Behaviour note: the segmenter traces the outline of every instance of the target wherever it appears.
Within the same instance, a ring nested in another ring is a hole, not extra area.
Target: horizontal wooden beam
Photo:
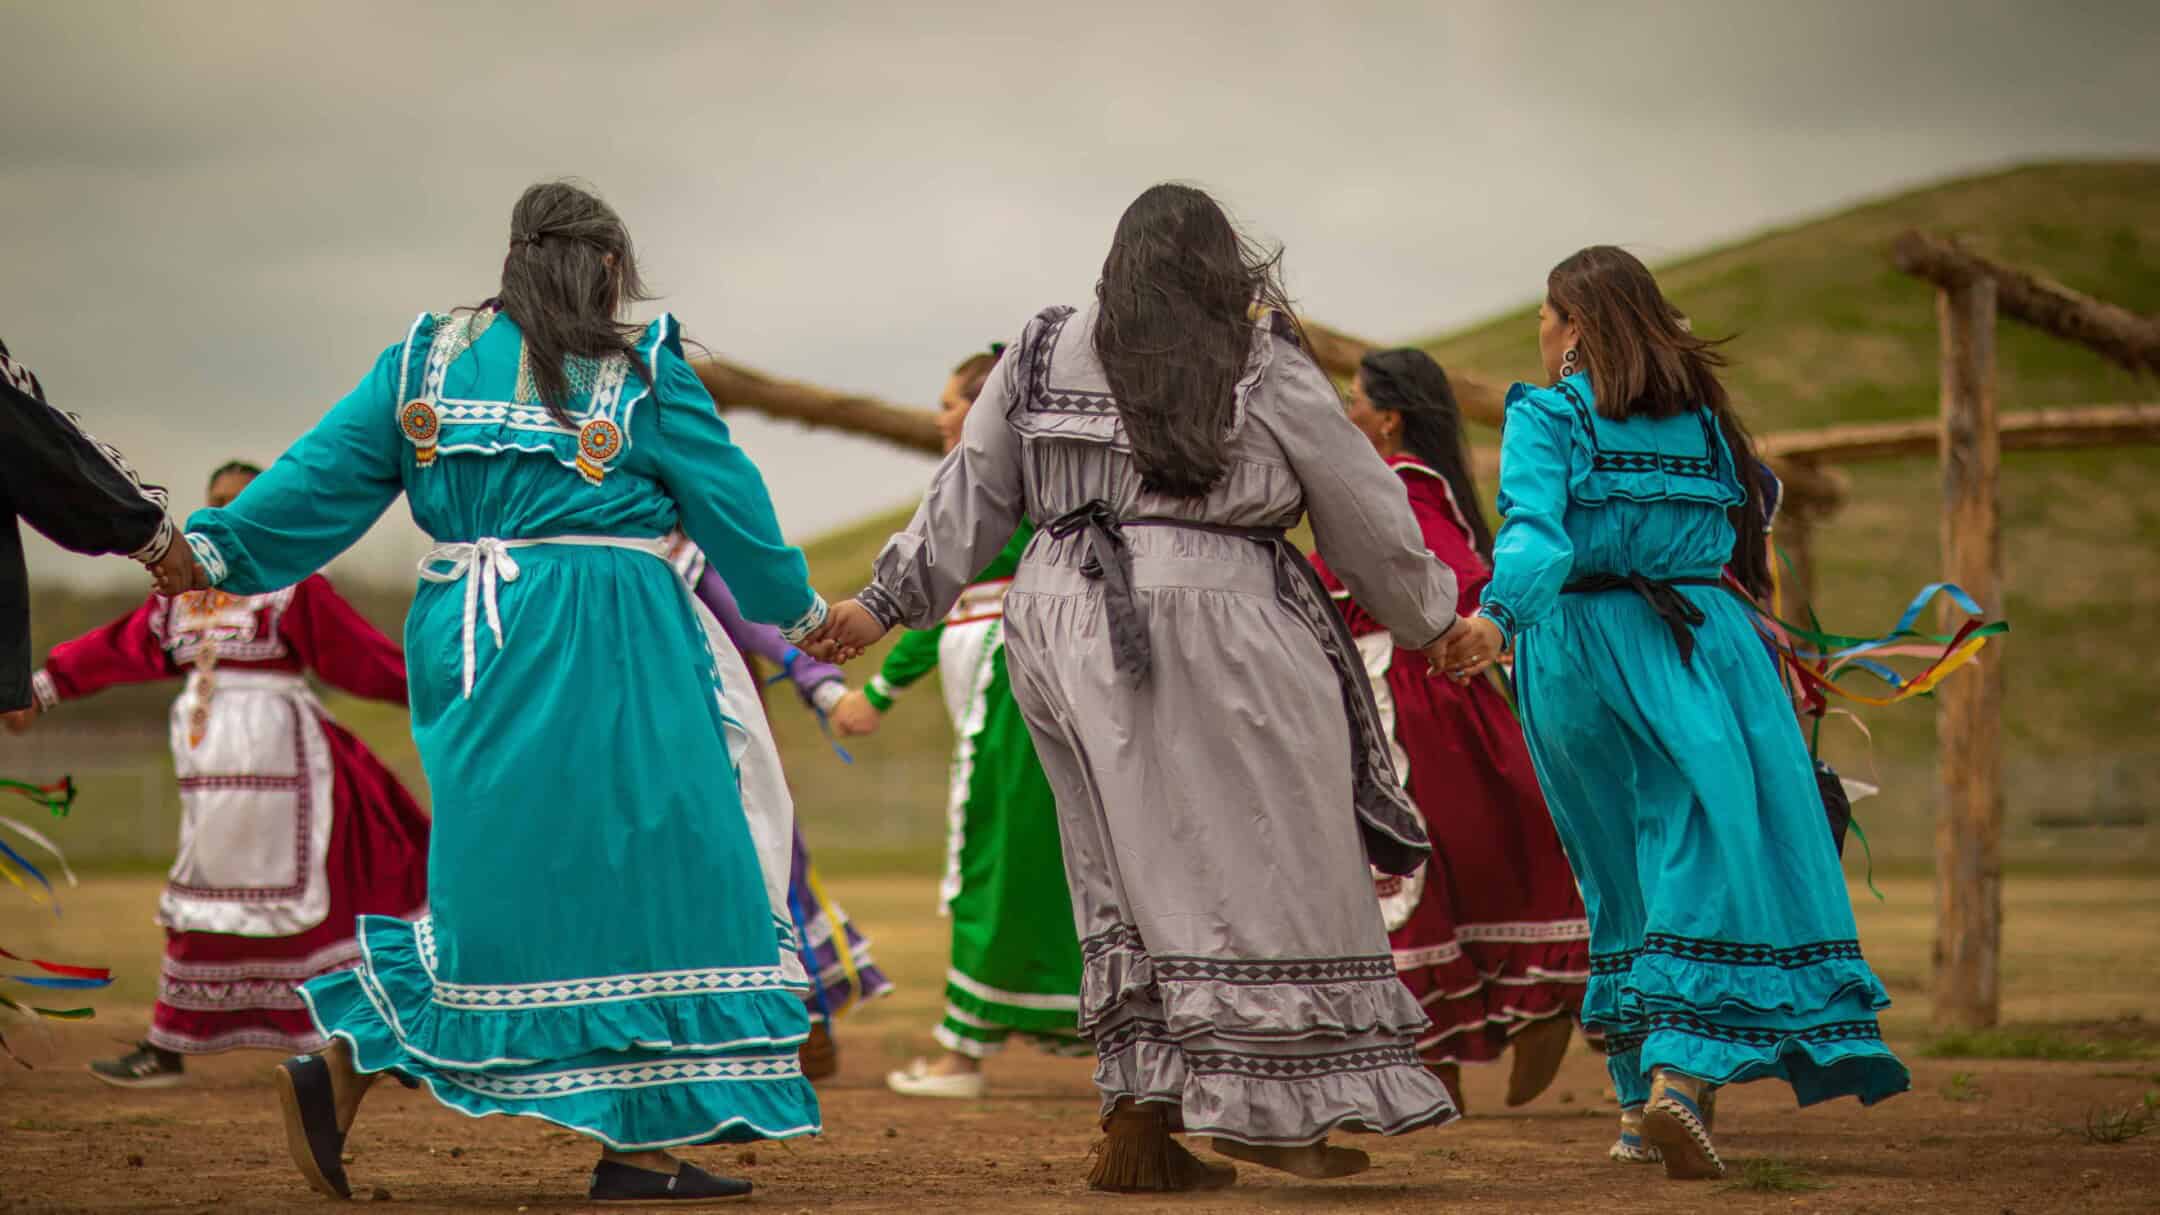
[[[901,447],[933,455],[942,454],[943,446],[933,410],[893,404],[867,395],[844,393],[768,375],[714,355],[692,359],[693,369],[721,409],[746,408],[765,415],[821,429],[829,429],[885,441]]]
[[[1896,268],[1946,289],[1957,289],[1983,279],[1994,282],[1999,312],[2093,351],[2137,373],[2160,373],[2160,318],[2145,316],[2091,297],[2043,277],[1993,261],[1952,241],[1911,229],[1894,240],[1891,253]]]
[[[2001,413],[1999,422],[2004,450],[2052,449],[2160,442],[2160,402],[2037,409]],[[1782,432],[1758,437],[1758,448],[1767,459],[1832,464],[1938,454],[1941,437],[1940,418]]]
[[[1364,354],[1383,347],[1307,319],[1301,321],[1312,347],[1315,360],[1332,376],[1346,380],[1353,377]],[[1502,423],[1506,386],[1454,367],[1447,367],[1446,372],[1464,418],[1498,428]]]

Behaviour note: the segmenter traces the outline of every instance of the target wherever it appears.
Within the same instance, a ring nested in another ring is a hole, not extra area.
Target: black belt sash
[[[1145,681],[1152,664],[1151,641],[1140,614],[1133,584],[1132,555],[1123,529],[1138,527],[1164,527],[1222,535],[1250,541],[1270,551],[1280,600],[1312,630],[1334,670],[1352,734],[1355,804],[1368,860],[1386,874],[1412,873],[1431,851],[1424,825],[1395,772],[1389,743],[1357,645],[1315,571],[1280,528],[1236,526],[1153,516],[1121,520],[1107,502],[1095,499],[1049,522],[1044,529],[1055,539],[1081,535],[1087,547],[1080,573],[1101,584],[1115,671],[1136,685]]]
[[[1706,622],[1703,610],[1676,588],[1683,586],[1724,587],[1720,578],[1690,577],[1657,580],[1638,574],[1623,575],[1606,573],[1585,576],[1571,581],[1562,588],[1563,594],[1574,594],[1629,591],[1639,595],[1666,625],[1674,640],[1683,664],[1689,666],[1695,646],[1694,630]]]

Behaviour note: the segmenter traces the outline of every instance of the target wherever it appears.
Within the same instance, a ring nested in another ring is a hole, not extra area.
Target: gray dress
[[[1306,515],[1351,592],[1407,646],[1426,646],[1455,620],[1455,579],[1425,548],[1402,486],[1347,419],[1331,384],[1279,325],[1262,330],[1237,393],[1229,472],[1205,498],[1181,499],[1145,492],[1092,341],[1094,312],[1054,308],[1031,321],[970,413],[961,445],[941,464],[915,520],[883,550],[860,602],[887,624],[932,625],[1027,517],[1039,525],[1004,604],[1012,687],[1056,796],[1068,878],[1085,961],[1079,1027],[1095,1043],[1104,1110],[1122,1098],[1170,1103],[1183,1130],[1258,1144],[1310,1144],[1334,1128],[1394,1133],[1450,1120],[1457,1112],[1412,1049],[1428,1018],[1396,977],[1367,862],[1405,873],[1427,852],[1422,823],[1397,782],[1355,651],[1306,563],[1278,534]],[[1072,513],[1094,504],[1110,525],[1078,526]]]

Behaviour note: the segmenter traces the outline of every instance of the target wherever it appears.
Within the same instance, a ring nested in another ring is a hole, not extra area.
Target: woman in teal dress
[[[1591,975],[1581,1018],[1606,1034],[1611,1074],[1641,1160],[1662,1157],[1669,1177],[1721,1176],[1703,1105],[1716,1086],[1761,1079],[1785,1080],[1803,1105],[1851,1095],[1868,1105],[1909,1088],[1908,1072],[1882,1041],[1876,1015],[1890,1001],[1860,953],[1853,914],[1805,745],[1745,603],[1718,584],[1739,527],[1760,526],[1761,505],[1734,470],[1748,442],[1716,377],[1717,349],[1685,328],[1642,263],[1618,248],[1591,247],[1555,267],[1540,314],[1540,345],[1553,388],[1514,387],[1507,398],[1494,576],[1471,627],[1460,629],[1445,660],[1459,680],[1477,675],[1511,643],[1522,724],[1562,841],[1584,889],[1591,927]]]
[[[669,1156],[675,1146],[797,1136],[819,1130],[818,1102],[795,1057],[808,1029],[790,926],[768,894],[771,865],[785,872],[787,831],[710,774],[734,770],[717,664],[686,588],[666,560],[668,533],[678,525],[724,574],[746,616],[803,636],[825,617],[799,551],[783,542],[762,477],[730,436],[684,356],[672,317],[639,329],[615,321],[624,302],[643,298],[627,233],[606,204],[569,184],[532,187],[516,204],[500,299],[451,314],[422,314],[358,385],[229,507],[192,516],[187,537],[209,584],[249,595],[296,583],[350,546],[403,492],[416,523],[435,538],[406,624],[413,730],[435,803],[428,919],[363,918],[361,967],[309,983],[303,995],[330,1048],[283,1064],[279,1076],[294,1162],[319,1191],[348,1195],[339,1152],[368,1082],[389,1071],[466,1115],[527,1115],[587,1134],[603,1147],[590,1189],[593,1199],[713,1198],[749,1190]]]

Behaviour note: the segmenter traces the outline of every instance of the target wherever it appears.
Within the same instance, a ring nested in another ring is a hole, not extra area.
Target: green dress
[[[1057,1053],[1087,1053],[1076,1029],[1081,960],[1062,857],[1055,801],[1008,683],[1001,600],[1034,529],[1024,523],[997,559],[970,586],[943,624],[903,634],[865,693],[880,710],[888,710],[901,691],[937,669],[957,739],[950,783],[948,865],[941,889],[942,910],[952,919],[951,957],[945,992],[946,1010],[935,1036],[946,1049],[980,1058],[996,1052],[1016,1032]]]
[[[824,618],[799,551],[783,543],[766,488],[682,356],[672,317],[656,321],[638,344],[638,362],[570,360],[570,425],[533,404],[520,331],[507,317],[423,315],[353,391],[228,507],[193,515],[187,538],[214,583],[238,594],[266,593],[304,578],[355,542],[402,493],[417,524],[436,539],[405,625],[413,732],[434,799],[426,919],[361,919],[362,965],[309,983],[302,994],[322,1032],[348,1042],[362,1071],[404,1073],[460,1113],[536,1116],[626,1150],[807,1134],[819,1129],[818,1103],[795,1058],[808,1030],[790,925],[773,904],[764,839],[786,846],[786,824],[753,823],[736,784],[728,737],[727,689],[687,589],[665,558],[665,537],[679,525],[722,571],[747,618],[805,632]]]

